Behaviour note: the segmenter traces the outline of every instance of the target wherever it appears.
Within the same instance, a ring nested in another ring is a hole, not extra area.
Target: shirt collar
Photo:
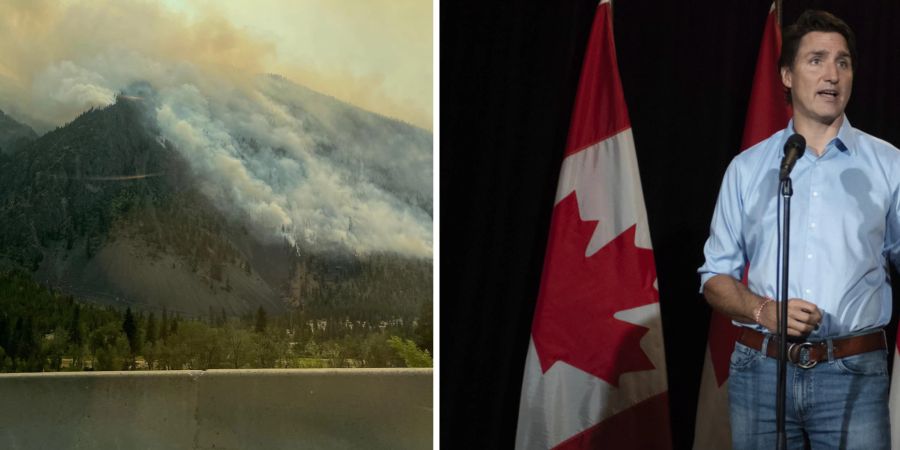
[[[842,124],[838,132],[837,136],[828,143],[828,146],[832,145],[843,154],[851,155],[855,154],[855,150],[849,147],[848,143],[853,143],[852,137],[855,130],[851,125],[845,113],[844,115]],[[782,147],[788,138],[795,133],[793,122],[793,118],[791,118],[782,141]]]

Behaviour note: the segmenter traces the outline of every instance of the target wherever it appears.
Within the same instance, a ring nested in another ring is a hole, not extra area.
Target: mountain
[[[320,151],[328,154],[333,161],[354,168],[360,168],[373,183],[387,191],[397,194],[400,199],[432,215],[432,133],[403,122],[368,112],[297,84],[277,75],[269,75],[260,79],[259,90],[271,100],[285,106],[293,116],[299,118],[304,125],[305,133],[315,137]]]
[[[33,270],[35,279],[71,294],[105,303],[196,313],[213,306],[236,312],[262,306],[274,311],[284,310],[277,293],[257,276],[235,268],[238,252],[223,226],[224,219],[193,189],[188,169],[176,151],[154,136],[138,101],[122,100],[107,108],[87,112],[68,125],[51,132],[0,165],[0,190],[3,194],[0,209],[0,252],[10,264]]]
[[[0,111],[0,155],[8,155],[17,151],[38,137],[36,133],[29,126],[19,123],[2,111]]]
[[[68,124],[34,140],[26,148],[0,159],[0,269],[28,269],[36,280],[62,292],[99,303],[200,316],[213,309],[239,315],[262,307],[273,313],[297,308],[316,316],[338,316],[371,321],[416,316],[424,303],[431,301],[431,258],[397,251],[356,248],[355,230],[378,229],[364,212],[348,217],[346,230],[321,229],[320,216],[340,218],[341,210],[328,211],[320,204],[308,206],[299,198],[290,199],[288,193],[308,188],[324,197],[333,189],[350,191],[352,199],[375,194],[402,215],[416,218],[414,224],[431,223],[431,136],[427,131],[369,113],[276,77],[263,77],[259,91],[294,117],[311,144],[311,156],[262,143],[265,136],[240,129],[239,122],[226,129],[233,154],[205,158],[192,144],[167,128],[160,111],[177,110],[178,105],[148,86],[140,85],[108,107],[89,110]],[[273,198],[291,200],[277,206],[293,222],[274,230],[245,201],[256,191],[271,193]],[[240,179],[204,166],[208,158],[242,166],[252,177],[251,190],[239,191]],[[340,174],[337,185],[310,186],[318,168]],[[306,237],[329,236],[333,230],[342,239],[314,239]],[[203,135],[214,135],[217,130],[205,127]],[[403,162],[404,156],[418,158],[417,163]],[[179,130],[191,124],[183,117]]]

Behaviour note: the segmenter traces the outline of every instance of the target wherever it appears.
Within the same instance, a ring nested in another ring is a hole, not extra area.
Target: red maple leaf
[[[616,312],[658,302],[658,292],[653,286],[656,276],[652,250],[637,248],[634,244],[636,226],[632,226],[592,255],[586,257],[586,251],[598,221],[581,219],[574,191],[558,203],[554,211],[541,285],[532,330],[532,334],[543,372],[547,371],[557,361],[563,361],[617,386],[620,375],[627,372],[654,369],[653,365],[638,343],[649,329],[613,318]]]

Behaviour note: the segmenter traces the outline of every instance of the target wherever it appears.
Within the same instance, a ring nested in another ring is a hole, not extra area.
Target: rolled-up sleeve
[[[742,232],[743,205],[740,186],[741,179],[738,161],[733,160],[726,171],[720,190],[710,227],[710,235],[704,246],[704,264],[697,270],[700,277],[700,292],[703,293],[703,287],[710,278],[722,274],[729,275],[737,279],[741,278],[746,262]]]

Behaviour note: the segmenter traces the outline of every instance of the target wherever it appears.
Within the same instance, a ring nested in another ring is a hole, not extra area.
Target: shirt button
[[[811,294],[813,292],[809,289],[805,289],[805,293],[807,294]]]
[[[811,194],[815,197],[817,197],[819,195],[817,191],[815,191]]]
[[[810,228],[815,228],[816,226],[816,225],[814,222],[810,224]]]
[[[807,257],[808,259],[812,259],[813,257],[813,255],[812,254],[808,254]]]

